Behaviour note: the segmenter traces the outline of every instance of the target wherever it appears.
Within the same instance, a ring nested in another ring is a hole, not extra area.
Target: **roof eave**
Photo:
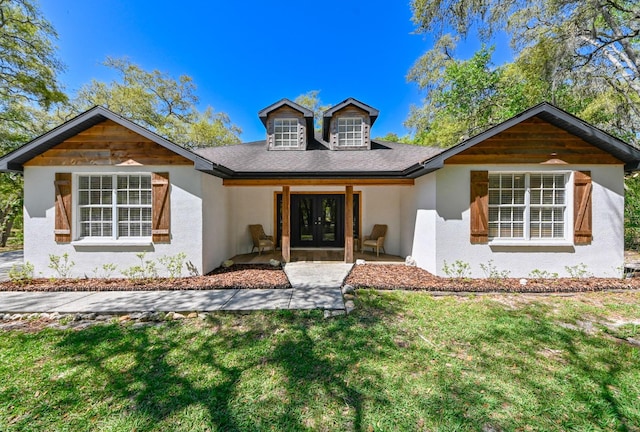
[[[342,179],[346,178],[353,179],[368,179],[375,178],[404,179],[409,178],[404,171],[388,171],[384,172],[378,171],[347,171],[325,172],[312,171],[288,172],[278,172],[272,171],[270,172],[234,172],[232,178],[245,180],[274,179]]]

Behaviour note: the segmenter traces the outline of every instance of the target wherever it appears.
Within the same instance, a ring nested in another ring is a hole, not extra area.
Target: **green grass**
[[[303,430],[412,431],[520,430],[525,431],[640,431],[640,350],[594,325],[592,334],[567,327],[584,321],[631,320],[640,317],[640,293],[585,294],[573,297],[530,297],[515,295],[435,298],[422,293],[359,291],[356,311],[350,316],[324,320],[320,311],[212,315],[208,321],[191,320],[138,329],[116,324],[97,325],[83,330],[45,330],[35,333],[12,331],[0,333],[0,431],[104,430],[109,431],[206,431]],[[636,327],[625,327],[623,333],[637,334]]]

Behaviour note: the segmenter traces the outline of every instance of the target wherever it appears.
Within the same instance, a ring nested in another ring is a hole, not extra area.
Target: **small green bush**
[[[8,273],[9,279],[13,282],[22,285],[30,283],[34,277],[34,265],[27,261],[23,264],[16,264],[12,266]]]
[[[94,277],[103,278],[110,278],[115,271],[117,270],[117,266],[115,264],[111,263],[106,263],[101,266],[101,268],[97,267],[93,269]]]
[[[481,263],[480,266],[485,275],[486,278],[496,283],[500,283],[504,279],[508,278],[510,274],[510,270],[505,270],[499,271],[495,265],[494,266],[493,260],[489,260],[486,264]]]
[[[536,279],[557,279],[560,275],[556,272],[551,273],[551,272],[545,270],[533,269],[529,274],[529,278]]]
[[[160,264],[161,264],[165,267],[170,278],[174,279],[182,276],[182,269],[186,258],[186,254],[182,252],[172,256],[164,256],[159,259]]]
[[[138,280],[143,281],[150,280],[154,279],[158,277],[155,261],[151,260],[145,260],[146,252],[142,252],[136,254],[140,261],[140,265],[133,266],[126,269],[122,270],[122,274],[127,278],[131,280]]]
[[[49,254],[49,263],[48,267],[54,270],[57,274],[59,278],[67,278],[70,276],[72,268],[75,266],[75,262],[69,261],[69,257],[68,253],[64,253],[61,257],[53,254]]]
[[[449,265],[445,259],[443,266],[443,271],[449,278],[462,279],[468,279],[471,274],[471,267],[469,263],[460,260],[456,260],[453,264]]]
[[[587,267],[584,263],[580,263],[580,264],[573,266],[565,266],[565,269],[571,278],[577,279],[580,278],[586,278],[591,276],[591,273],[587,271]]]

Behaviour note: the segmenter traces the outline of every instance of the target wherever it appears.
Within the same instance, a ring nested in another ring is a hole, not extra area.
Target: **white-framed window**
[[[567,184],[570,178],[569,173],[547,172],[532,173],[489,173],[488,208],[489,240],[553,241],[568,240],[568,218],[571,210]]]
[[[298,147],[298,119],[288,119],[274,119],[274,147]]]
[[[363,119],[360,117],[346,117],[342,118],[338,118],[338,146],[343,147],[355,147],[363,145]]]
[[[79,174],[77,180],[77,200],[78,206],[77,219],[79,238],[106,238],[110,239],[127,238],[151,238],[152,220],[152,190],[150,174]]]

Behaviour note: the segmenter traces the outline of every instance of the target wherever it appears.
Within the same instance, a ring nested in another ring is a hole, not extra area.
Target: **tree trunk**
[[[6,221],[3,225],[3,229],[0,233],[0,247],[5,247],[10,236],[14,221],[14,219],[10,217]]]

